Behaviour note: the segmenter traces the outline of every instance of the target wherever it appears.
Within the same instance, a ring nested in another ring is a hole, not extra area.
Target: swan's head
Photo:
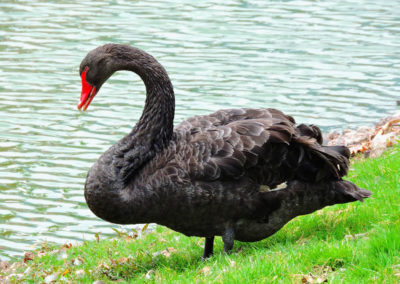
[[[97,48],[93,50],[88,53],[81,63],[79,72],[81,77],[82,83],[82,89],[80,101],[77,106],[78,109],[86,110],[95,96],[98,92],[106,80],[117,70],[113,58],[112,59],[111,46],[109,45],[105,45]]]
[[[158,87],[165,89],[166,93],[173,95],[172,85],[164,68],[149,54],[137,48],[121,44],[105,44],[89,52],[80,64],[80,74],[82,82],[82,90],[80,102],[78,104],[78,109],[86,110],[95,96],[99,91],[101,87],[110,76],[115,72],[119,70],[128,70],[136,73],[143,79],[147,89],[148,85],[154,89],[154,82],[158,82]]]

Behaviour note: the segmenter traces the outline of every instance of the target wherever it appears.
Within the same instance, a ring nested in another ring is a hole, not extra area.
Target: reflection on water
[[[115,75],[102,89],[87,113],[78,112],[75,107],[80,93],[79,63],[88,51],[101,44],[111,42],[132,44],[153,54],[167,69],[173,82],[177,96],[176,123],[190,116],[228,107],[277,107],[292,115],[299,121],[316,123],[326,130],[372,123],[382,116],[395,110],[395,100],[399,98],[400,43],[399,12],[397,1],[343,1],[339,3],[311,1],[200,1],[130,1],[126,0],[102,1],[80,1],[74,4],[69,1],[19,1],[1,0],[0,8],[0,201],[0,258],[6,258],[20,254],[36,242],[45,240],[61,243],[72,240],[92,239],[94,233],[100,232],[104,235],[112,235],[111,225],[96,218],[86,207],[82,193],[85,176],[89,167],[101,153],[128,131],[140,115],[144,100],[144,87],[137,76],[123,72]]]

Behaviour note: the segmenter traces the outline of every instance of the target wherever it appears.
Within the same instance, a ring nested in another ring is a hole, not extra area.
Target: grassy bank
[[[26,256],[26,263],[17,263],[0,273],[3,280],[7,276],[11,283],[23,280],[38,283],[49,283],[54,280],[62,282],[84,282],[91,283],[96,280],[131,282],[137,281],[190,282],[225,282],[240,283],[254,281],[261,283],[272,282],[317,283],[327,280],[332,283],[356,283],[371,282],[400,283],[400,146],[388,150],[381,158],[355,161],[348,178],[360,186],[372,191],[374,195],[363,203],[359,202],[329,207],[310,215],[299,217],[293,220],[275,235],[263,241],[254,243],[235,243],[234,251],[230,256],[222,253],[222,241],[217,237],[214,257],[204,262],[200,261],[204,240],[199,238],[190,238],[161,227],[139,239],[122,234],[114,239],[97,239],[85,242],[80,246],[65,246],[61,248],[46,247]]]

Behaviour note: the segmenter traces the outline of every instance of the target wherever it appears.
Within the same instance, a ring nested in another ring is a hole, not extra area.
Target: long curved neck
[[[134,127],[131,132],[118,143],[117,156],[120,161],[116,164],[120,164],[119,175],[125,182],[147,161],[151,159],[154,155],[165,147],[171,139],[173,134],[173,124],[175,103],[173,87],[165,69],[149,54],[139,49],[128,46],[121,45],[113,49],[113,58],[115,58],[117,64],[116,69],[133,71],[140,76],[144,83],[146,88],[146,99],[143,112],[138,122]]]
[[[146,87],[147,96],[143,112],[139,120],[130,133],[115,144],[102,155],[89,171],[85,186],[85,198],[90,209],[99,217],[114,223],[137,223],[154,222],[154,215],[150,209],[153,200],[147,194],[151,195],[153,191],[140,190],[141,186],[135,187],[135,177],[140,173],[140,169],[158,153],[167,146],[173,135],[174,101],[173,87],[165,70],[152,56],[138,49],[124,45],[109,44],[101,47],[99,51],[104,52],[102,65],[108,77],[118,70],[128,70],[137,73],[142,79]]]
[[[167,73],[161,64],[159,63],[150,55],[141,50],[131,47],[126,46],[126,50],[118,55],[119,57],[124,56],[122,68],[120,69],[132,71],[139,75],[145,84],[146,90],[146,99],[144,109],[141,118],[133,129],[129,136],[137,140],[143,140],[143,142],[151,142],[162,146],[170,140],[173,132],[173,124],[175,103],[174,98],[174,93],[172,85]]]

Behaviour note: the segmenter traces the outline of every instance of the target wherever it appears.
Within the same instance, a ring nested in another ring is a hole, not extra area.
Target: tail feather
[[[334,183],[334,190],[338,193],[342,193],[338,195],[337,196],[338,202],[341,203],[345,203],[355,201],[357,200],[362,202],[367,198],[371,196],[372,194],[370,191],[360,188],[351,182],[349,181],[341,180],[343,181],[338,181]]]
[[[348,147],[344,146],[324,146],[322,147],[327,148],[337,152],[344,156],[348,159],[350,159],[351,152]]]
[[[299,148],[299,159],[296,177],[296,179],[311,182],[318,182],[324,180],[339,180],[347,174],[349,166],[349,150],[343,146],[323,146],[309,138],[300,136],[294,138]]]
[[[339,180],[348,173],[350,152],[348,148],[344,146],[322,146],[323,138],[321,130],[316,125],[309,125],[301,124],[296,127],[297,135],[294,136],[294,141],[298,146],[298,156],[299,158],[296,179],[311,182],[318,182],[324,180]]]
[[[279,190],[260,193],[261,197],[264,202],[263,206],[257,213],[265,219],[265,216],[270,216],[270,214],[278,215],[280,220],[287,217],[287,221],[297,216],[308,214],[325,207],[337,204],[347,203],[357,201],[362,201],[372,195],[370,191],[357,187],[356,185],[349,181],[342,180],[316,183],[312,183],[296,180],[288,182],[285,188]]]

